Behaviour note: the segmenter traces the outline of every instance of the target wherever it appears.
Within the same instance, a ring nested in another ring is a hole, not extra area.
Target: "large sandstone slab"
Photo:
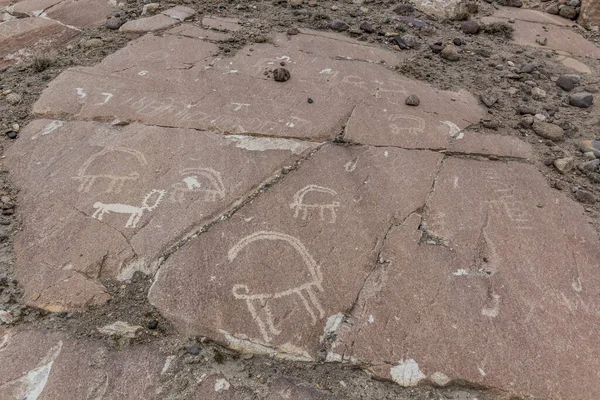
[[[166,10],[156,15],[135,20],[129,21],[120,27],[120,31],[126,32],[137,33],[153,32],[171,27],[180,23],[190,17],[194,14],[194,10],[188,7],[176,6]]]
[[[524,13],[525,10],[517,10],[508,15],[505,10],[501,10],[491,17],[486,17],[481,20],[485,23],[500,22],[507,22],[511,18],[517,18],[514,24],[510,25],[514,27],[513,43],[535,47],[541,47],[559,51],[565,53],[580,56],[598,58],[600,57],[600,48],[566,26],[561,26],[558,21],[560,19],[536,11],[530,10]],[[547,45],[541,46],[535,41],[541,38],[547,38]]]
[[[267,354],[278,357],[306,360],[314,359],[325,336],[338,325],[343,314],[350,309],[378,257],[379,250],[390,224],[401,221],[412,212],[423,207],[442,156],[438,153],[387,148],[326,145],[298,169],[226,221],[214,226],[172,254],[159,271],[148,298],[182,333],[207,336],[241,351]]]
[[[25,299],[28,304],[55,311],[81,308],[87,305],[103,303],[108,297],[98,279],[102,276],[128,280],[135,271],[152,272],[162,253],[193,230],[215,218],[241,200],[261,183],[271,178],[285,166],[289,166],[314,144],[290,140],[224,136],[198,131],[153,127],[135,124],[122,128],[100,123],[35,120],[22,131],[20,140],[7,151],[7,164],[11,171],[13,183],[20,188],[20,204],[24,227],[15,240],[16,260],[15,275],[25,290]]]
[[[581,13],[578,21],[583,25],[589,29],[593,29],[600,26],[600,5],[597,1],[591,0],[583,0],[581,7]]]
[[[106,20],[106,17],[116,10],[110,0],[64,0],[49,9],[44,13],[46,17],[56,20],[67,25],[82,28],[98,27],[103,25]]]
[[[30,55],[37,51],[46,50],[65,43],[74,37],[78,32],[55,21],[43,18],[31,18],[15,19],[0,23],[0,66],[7,65],[18,61],[22,58]]]
[[[215,59],[217,45],[195,38],[167,35],[163,37],[145,36],[112,55],[95,67],[70,69],[55,79],[34,106],[34,113],[45,116],[75,116],[80,119],[120,119],[158,125],[212,130],[229,134],[253,134],[314,140],[330,140],[342,134],[344,126],[348,121],[349,139],[359,142],[422,148],[444,148],[451,129],[445,121],[463,127],[479,120],[482,111],[475,98],[467,93],[442,92],[428,85],[405,78],[386,67],[399,61],[399,54],[362,44],[334,34],[317,34],[309,31],[292,37],[276,36],[274,44],[254,44],[252,52],[242,48],[233,58]],[[274,81],[268,72],[283,65],[290,70],[292,78],[284,83]],[[410,93],[418,93],[423,99],[421,107],[412,110],[403,104]],[[388,133],[390,124],[396,126],[396,133]],[[377,130],[370,133],[373,124]]]
[[[31,329],[6,331],[0,338],[0,399],[32,399],[43,400],[62,399],[66,400],[97,399],[132,399],[136,398],[153,399],[165,398],[158,395],[159,379],[168,359],[160,354],[157,347],[149,346],[131,348],[121,351],[110,349],[96,342],[75,339],[64,333]]]
[[[460,159],[446,159],[423,217],[417,212],[390,232],[381,255],[383,263],[365,286],[348,324],[342,324],[329,358],[370,364],[375,373],[408,387],[427,382],[444,385],[456,380],[498,389],[528,398],[591,400],[600,397],[600,347],[596,338],[600,320],[600,303],[597,296],[600,286],[600,249],[598,236],[587,222],[581,207],[560,193],[549,188],[534,166],[516,163],[483,162]]]

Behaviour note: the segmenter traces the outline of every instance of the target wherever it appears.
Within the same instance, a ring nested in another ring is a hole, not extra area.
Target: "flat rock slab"
[[[29,18],[15,19],[0,23],[0,66],[11,64],[18,61],[22,58],[32,54],[36,51],[47,50],[56,46],[60,46],[76,36],[77,31],[50,19],[29,17]]]
[[[484,162],[461,159],[445,159],[424,215],[415,213],[403,223],[390,231],[381,254],[383,263],[365,285],[352,315],[338,330],[338,337],[329,358],[370,364],[376,374],[405,386],[428,382],[444,386],[456,379],[526,397],[589,400],[600,397],[600,349],[595,338],[600,321],[599,279],[600,249],[597,235],[587,222],[581,206],[549,187],[534,166],[525,164]]]
[[[105,18],[117,9],[107,0],[67,0],[61,2],[44,13],[46,17],[53,19],[67,25],[82,28],[101,27],[107,19]]]
[[[63,0],[22,0],[11,6],[6,10],[17,16],[21,15],[21,16],[25,15],[33,17],[37,17],[41,15],[45,10],[58,4]]]
[[[275,186],[227,220],[215,226],[174,253],[161,268],[149,295],[150,300],[182,333],[207,336],[238,350],[300,360],[311,360],[315,358],[325,336],[339,324],[341,316],[349,309],[377,260],[379,249],[389,227],[423,206],[442,155],[428,151],[410,151],[394,148],[351,147],[327,145]]]
[[[217,41],[217,42],[229,40],[232,36],[229,34],[213,30],[201,28],[197,26],[190,24],[182,24],[171,29],[166,33],[170,34],[210,41]]]
[[[238,31],[242,28],[238,19],[213,16],[207,16],[202,19],[202,25],[206,27],[220,31],[230,32],[234,32]]]
[[[157,395],[158,381],[167,357],[161,355],[156,347],[146,346],[120,351],[109,349],[95,342],[74,339],[64,333],[50,332],[31,330],[15,330],[9,331],[0,336],[0,399],[33,399],[44,400],[59,399],[70,400],[93,399],[131,399],[135,398],[154,399],[165,398]]]
[[[251,134],[318,140],[330,140],[342,134],[345,125],[347,140],[364,143],[419,148],[445,148],[450,135],[479,120],[483,113],[475,98],[466,92],[443,92],[423,83],[410,80],[390,70],[385,66],[399,62],[399,54],[355,42],[337,35],[322,35],[309,32],[291,37],[277,36],[274,44],[254,44],[252,52],[242,48],[232,59],[215,59],[217,45],[199,39],[169,35],[162,37],[147,35],[108,57],[96,67],[70,69],[53,81],[34,107],[35,114],[47,116],[76,116],[81,119],[118,119],[168,126],[213,130],[224,133]],[[291,73],[292,78],[284,83],[274,81],[268,73],[283,64]],[[412,92],[421,96],[421,106],[416,108],[404,105],[405,100]]]
[[[140,33],[152,32],[162,30],[171,27],[180,23],[180,20],[161,13],[153,16],[141,18],[129,21],[122,25],[119,30],[123,32]]]
[[[546,16],[538,18],[541,20],[551,19],[551,22],[531,22],[534,18],[530,18],[532,14],[537,12],[529,10],[525,15],[525,19],[517,19],[514,24],[510,25],[514,27],[513,43],[535,47],[541,47],[578,56],[600,58],[600,48],[595,45],[568,27],[558,25],[555,19]],[[505,16],[506,12],[502,9],[499,13],[495,14],[491,17],[482,18],[482,22],[486,23],[499,22],[507,22],[510,18]],[[539,45],[536,40],[541,38],[546,38],[548,43],[544,46]],[[521,14],[522,10],[516,11],[513,18],[517,18]]]
[[[291,140],[225,136],[205,132],[144,126],[139,123],[117,128],[107,124],[88,122],[66,122],[54,120],[35,120],[22,131],[21,138],[7,153],[7,163],[12,172],[13,182],[21,189],[19,202],[23,213],[23,229],[17,236],[15,244],[16,254],[15,276],[25,288],[25,299],[28,304],[54,311],[76,309],[106,301],[108,297],[97,278],[104,276],[128,280],[135,271],[152,272],[161,254],[187,234],[229,209],[259,185],[293,163],[316,144]]]
[[[531,159],[533,152],[531,145],[515,137],[496,134],[481,134],[473,132],[464,132],[457,135],[450,143],[447,150],[453,153],[473,155],[491,156],[513,158],[526,160]]]

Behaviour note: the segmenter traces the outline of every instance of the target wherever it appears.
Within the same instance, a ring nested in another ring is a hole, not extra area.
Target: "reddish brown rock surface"
[[[154,269],[159,255],[186,235],[231,207],[260,184],[270,179],[285,166],[290,165],[314,144],[281,139],[275,140],[245,137],[225,137],[211,133],[153,127],[136,124],[121,128],[101,123],[36,120],[21,133],[22,138],[7,154],[8,163],[21,190],[24,226],[16,241],[17,262],[14,274],[23,284],[29,304],[55,311],[67,310],[103,302],[108,298],[96,279],[102,275],[127,280],[137,270],[149,272]]]
[[[409,387],[423,381],[448,384],[453,379],[464,379],[478,384],[542,398],[590,399],[598,396],[598,370],[599,350],[590,344],[600,321],[597,294],[600,287],[597,269],[600,258],[597,235],[585,221],[580,206],[549,188],[533,167],[521,164],[501,164],[454,159],[445,161],[423,218],[415,213],[401,225],[392,229],[382,251],[383,264],[365,286],[348,325],[342,327],[330,358],[367,361],[375,366],[376,373]],[[590,368],[564,368],[582,363]],[[537,370],[535,380],[528,373]]]

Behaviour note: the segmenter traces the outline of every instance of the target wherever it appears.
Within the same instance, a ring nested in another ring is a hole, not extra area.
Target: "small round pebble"
[[[196,346],[188,346],[187,348],[186,346],[186,351],[188,354],[195,355],[199,355],[200,353],[200,349]]]
[[[420,104],[420,100],[418,96],[414,94],[412,94],[405,100],[405,104],[411,106],[419,106]]]
[[[314,102],[312,98],[308,98],[307,102],[310,104],[312,104]]]
[[[157,329],[159,323],[158,320],[153,320],[149,322],[147,326],[148,329],[153,330]]]
[[[7,132],[7,134],[8,138],[12,139],[16,139],[18,135],[17,132],[13,131],[11,131]]]

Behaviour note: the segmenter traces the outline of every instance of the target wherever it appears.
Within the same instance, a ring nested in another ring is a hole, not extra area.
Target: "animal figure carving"
[[[325,313],[315,293],[323,290],[322,284],[323,278],[320,267],[299,240],[289,235],[277,232],[267,231],[259,231],[244,238],[231,248],[228,253],[228,258],[231,263],[244,248],[257,241],[282,241],[297,251],[300,255],[310,275],[310,281],[275,293],[253,293],[250,287],[244,284],[235,284],[232,289],[233,296],[237,299],[244,300],[253,319],[257,324],[265,342],[270,342],[274,336],[278,335],[282,332],[275,327],[270,306],[272,300],[293,296],[297,296],[310,316],[312,325],[315,325],[318,320],[324,317]]]
[[[308,185],[294,194],[293,201],[290,205],[290,208],[295,209],[294,218],[298,218],[301,212],[301,219],[305,221],[308,217],[311,210],[318,210],[321,221],[325,221],[325,211],[328,210],[330,217],[329,222],[334,224],[337,218],[336,210],[340,205],[340,203],[336,201],[330,203],[316,204],[305,203],[305,197],[308,193],[315,192],[328,194],[335,197],[337,194],[334,190],[316,185]]]
[[[392,115],[389,119],[390,122],[394,122],[390,126],[392,133],[397,134],[401,134],[406,133],[412,135],[422,134],[425,129],[425,122],[422,118],[418,117],[403,115]]]
[[[91,156],[82,166],[78,171],[78,175],[72,178],[81,182],[78,191],[86,193],[90,191],[94,184],[99,180],[104,180],[109,181],[105,193],[119,193],[126,182],[138,180],[141,175],[136,171],[132,171],[128,173],[102,173],[93,171],[93,165],[95,161],[101,159],[105,156],[112,153],[120,153],[130,157],[135,161],[132,165],[137,164],[143,168],[149,164],[142,153],[136,150],[122,147],[117,147],[113,148],[106,148]]]
[[[223,199],[226,195],[226,191],[219,172],[209,168],[187,168],[180,172],[183,177],[182,182],[178,182],[172,185],[172,190],[169,197],[170,202],[184,203],[186,193],[203,193],[201,200],[208,202],[214,202],[218,199]]]
[[[100,202],[96,202],[93,206],[96,210],[91,217],[101,221],[104,215],[113,212],[123,214],[131,214],[124,228],[136,228],[144,212],[151,212],[159,205],[166,192],[167,191],[154,189],[145,196],[140,207],[122,204],[107,204]],[[153,205],[152,206],[148,205],[149,198],[156,194],[158,195]]]

